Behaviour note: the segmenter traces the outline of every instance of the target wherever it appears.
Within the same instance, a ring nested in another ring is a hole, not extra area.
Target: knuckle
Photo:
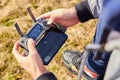
[[[54,21],[56,19],[56,15],[51,15],[51,17]]]

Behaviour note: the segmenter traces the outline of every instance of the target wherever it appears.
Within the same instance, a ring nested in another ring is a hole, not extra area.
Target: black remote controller
[[[66,36],[65,31],[66,29],[60,25],[56,23],[51,25],[47,25],[47,21],[45,19],[41,18],[40,17],[37,21],[36,19],[33,15],[30,9],[31,8],[27,8],[28,13],[29,13],[33,20],[34,21],[34,25],[29,29],[25,35],[22,33],[17,23],[15,23],[15,26],[20,36],[21,36],[20,41],[20,46],[26,50],[26,56],[30,54],[28,54],[29,52],[27,43],[29,38],[32,38],[35,42],[36,48],[39,54],[43,61],[44,65],[48,65],[49,63],[55,55],[57,52],[61,47],[67,39],[67,34]]]

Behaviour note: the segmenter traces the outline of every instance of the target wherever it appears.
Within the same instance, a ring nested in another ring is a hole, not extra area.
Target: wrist
[[[37,71],[37,68],[35,72],[32,73],[34,74],[31,73],[32,78],[35,80],[40,76],[43,74],[47,73],[48,72],[45,67],[38,69]]]
[[[75,8],[76,7],[73,7],[68,9],[69,13],[70,15],[71,13],[72,19],[75,19],[79,21],[77,14],[77,12]]]

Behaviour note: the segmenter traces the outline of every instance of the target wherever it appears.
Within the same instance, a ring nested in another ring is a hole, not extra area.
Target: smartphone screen
[[[36,23],[38,24],[35,24],[33,28],[29,31],[27,35],[28,37],[33,39],[36,40],[36,39],[42,31],[43,29],[43,28],[40,24]]]
[[[43,61],[44,65],[48,65],[49,63],[55,55],[57,52],[61,47],[63,45],[67,38],[67,35],[63,32],[59,30],[55,30],[54,28],[52,29],[50,29],[44,36],[41,40],[36,47],[37,50],[39,54]]]

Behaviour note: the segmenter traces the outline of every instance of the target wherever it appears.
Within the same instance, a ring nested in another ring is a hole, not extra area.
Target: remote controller
[[[65,33],[66,29],[60,25],[56,23],[55,23],[51,25],[47,25],[47,20],[46,20],[42,18],[40,18],[36,20],[36,19],[32,13],[31,9],[28,6],[27,10],[31,17],[34,22],[34,25],[27,31],[25,35],[22,33],[17,23],[14,24],[15,27],[21,37],[20,39],[20,43],[19,43],[21,47],[25,49],[26,56],[29,55],[28,45],[27,45],[29,37],[30,38],[32,38],[35,42],[35,46],[38,52],[38,53],[42,59],[42,60],[44,64],[44,65],[48,65],[49,63],[55,55],[57,52],[65,42],[67,39],[67,35]]]

